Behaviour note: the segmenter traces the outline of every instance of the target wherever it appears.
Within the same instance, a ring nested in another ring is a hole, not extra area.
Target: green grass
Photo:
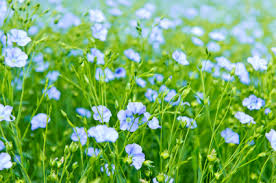
[[[138,32],[138,37],[129,36],[123,31],[130,26],[128,22],[142,4],[137,2],[119,18],[109,17],[109,21],[113,25],[109,28],[107,41],[102,42],[92,37],[87,11],[78,10],[77,5],[63,3],[80,17],[82,23],[65,31],[55,31],[50,21],[59,20],[61,13],[56,12],[53,7],[49,7],[49,12],[45,12],[46,6],[38,7],[32,0],[30,5],[13,2],[9,6],[13,6],[14,11],[0,27],[6,34],[12,28],[27,30],[38,21],[32,18],[35,14],[44,24],[28,45],[22,48],[29,57],[27,65],[23,68],[11,68],[4,63],[4,55],[0,59],[0,104],[13,106],[14,122],[0,122],[0,138],[5,144],[6,148],[2,151],[10,154],[13,164],[12,168],[0,171],[0,182],[94,182],[151,182],[155,176],[161,182],[165,175],[174,178],[174,182],[276,182],[276,155],[265,135],[276,126],[276,58],[270,50],[275,44],[275,36],[267,26],[276,18],[265,16],[267,13],[261,2],[242,1],[244,6],[253,7],[262,13],[258,18],[264,33],[257,41],[265,44],[271,55],[267,71],[261,72],[254,70],[246,60],[251,54],[252,45],[239,43],[235,38],[231,37],[226,42],[220,41],[221,51],[217,53],[210,53],[206,47],[198,47],[191,42],[191,35],[183,33],[182,26],[201,26],[206,32],[201,38],[205,43],[209,42],[208,32],[223,27],[230,30],[243,18],[238,16],[232,24],[212,23],[198,17],[192,20],[182,18],[182,25],[162,32],[167,43],[160,46],[160,51],[155,51],[146,38],[139,35],[139,27],[130,29]],[[101,123],[92,118],[87,119],[76,114],[76,107],[90,108],[97,105],[105,105],[113,113],[108,126],[115,128],[120,135],[115,143],[97,143],[94,138],[89,138],[85,146],[78,142],[72,142],[71,137],[74,127],[84,127],[88,129]],[[229,59],[232,63],[244,62],[250,75],[251,83],[247,85],[242,84],[232,70],[231,74],[235,77],[235,81],[225,81],[201,70],[201,60],[209,59],[215,63],[215,57],[222,56],[224,51],[230,51]],[[153,130],[144,125],[140,126],[138,130],[132,133],[120,130],[120,122],[116,116],[119,111],[126,108],[127,104],[134,101],[141,102],[147,107],[147,112],[158,118],[161,129]],[[192,106],[182,105],[173,106],[164,101],[165,95],[159,94],[157,102],[149,102],[144,95],[148,87],[158,91],[163,84],[177,92],[183,102],[189,102]],[[147,161],[139,171],[130,165],[124,147],[132,143],[137,143],[142,147]],[[94,80],[96,67],[115,69],[123,66],[127,74],[125,78],[106,82]],[[242,105],[242,100],[252,94],[265,100],[265,107],[259,110],[250,111]],[[46,127],[32,131],[30,121],[37,113],[47,113],[52,120]],[[100,66],[87,61],[86,54],[94,47],[105,53],[105,65]],[[226,128],[231,128],[240,135],[240,145],[227,144],[219,133]],[[157,73],[164,75],[164,80],[154,85],[147,84],[147,88],[140,88],[134,80],[139,77],[146,80]],[[48,61],[50,65],[48,70],[42,73],[36,72],[33,57],[40,52],[44,54],[44,61]],[[172,52],[179,48],[186,53],[190,65],[184,66],[176,63],[172,58]],[[49,86],[54,86],[62,93],[59,101],[51,100],[41,92]],[[253,117],[257,124],[241,124],[233,115],[238,111],[242,111]],[[127,59],[122,52],[130,47],[140,53],[141,63],[136,63]],[[177,120],[177,116],[187,116],[196,120],[198,127],[194,129],[187,128]],[[53,70],[61,72],[58,80],[52,84],[46,80],[47,72]],[[98,157],[88,157],[84,151],[89,147],[96,147],[102,151]],[[115,165],[115,171],[109,176],[100,170],[104,164]],[[18,90],[11,83],[16,78],[22,79],[22,89]],[[82,50],[83,55],[74,56],[69,52],[74,49]],[[203,92],[203,99],[200,104],[195,97],[197,92]],[[140,21],[141,25],[151,27],[154,21]],[[169,17],[157,9],[155,17],[159,16]],[[264,112],[265,108],[269,108],[273,111],[267,116]],[[15,154],[19,156],[21,161],[14,161]],[[107,12],[107,7],[103,4],[100,8]],[[4,51],[2,43],[0,45],[0,55]],[[81,6],[92,10],[94,6]],[[255,145],[247,144],[254,139]],[[187,85],[182,85],[181,81],[186,81]],[[270,44],[264,41],[269,38]],[[194,72],[194,77],[188,74]],[[224,8],[217,5],[220,10]]]

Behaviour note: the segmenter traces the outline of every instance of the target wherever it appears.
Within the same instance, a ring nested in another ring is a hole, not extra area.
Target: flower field
[[[7,183],[64,183],[118,183],[182,183],[186,182],[201,183],[210,182],[257,183],[276,182],[276,5],[276,0],[233,0],[229,1],[215,0],[152,0],[148,1],[122,0],[0,0],[0,182]]]

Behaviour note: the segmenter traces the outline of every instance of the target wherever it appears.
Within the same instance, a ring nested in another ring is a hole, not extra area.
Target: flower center
[[[128,123],[132,121],[130,117],[129,116],[126,120],[127,123],[128,121]]]

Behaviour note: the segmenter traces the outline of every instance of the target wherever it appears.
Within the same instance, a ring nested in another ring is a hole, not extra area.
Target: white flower
[[[12,164],[10,155],[7,153],[0,153],[0,171],[4,169],[8,169],[12,167]]]
[[[247,61],[249,62],[256,71],[260,70],[261,71],[267,70],[267,66],[268,62],[264,59],[263,59],[258,56],[253,56],[255,57],[248,57]]]
[[[90,19],[91,22],[95,22],[100,23],[105,21],[105,17],[101,10],[95,9],[96,10],[91,10],[89,11]]]
[[[270,143],[272,148],[273,148],[275,152],[276,150],[276,131],[273,129],[271,129],[270,132],[265,134],[266,136],[266,137]]]
[[[182,65],[189,65],[189,63],[186,58],[186,54],[184,52],[177,50],[173,52],[172,57],[175,61]]]
[[[0,122],[3,121],[9,121],[7,122],[12,121],[16,120],[15,119],[15,117],[11,114],[12,112],[13,107],[9,106],[10,105],[5,106],[1,104],[0,105]]]
[[[8,37],[9,41],[14,42],[15,42],[20,46],[26,46],[31,40],[31,38],[27,36],[27,32],[23,31],[24,30],[15,29],[11,29],[9,35],[8,33]]]

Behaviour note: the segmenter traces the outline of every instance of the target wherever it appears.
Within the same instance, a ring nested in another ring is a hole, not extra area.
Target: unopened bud
[[[169,158],[170,154],[169,154],[168,150],[166,150],[162,152],[161,155],[162,158],[165,159]]]
[[[77,151],[78,149],[78,144],[74,142],[73,141],[70,145],[70,149],[72,153],[73,151],[73,153]]]

